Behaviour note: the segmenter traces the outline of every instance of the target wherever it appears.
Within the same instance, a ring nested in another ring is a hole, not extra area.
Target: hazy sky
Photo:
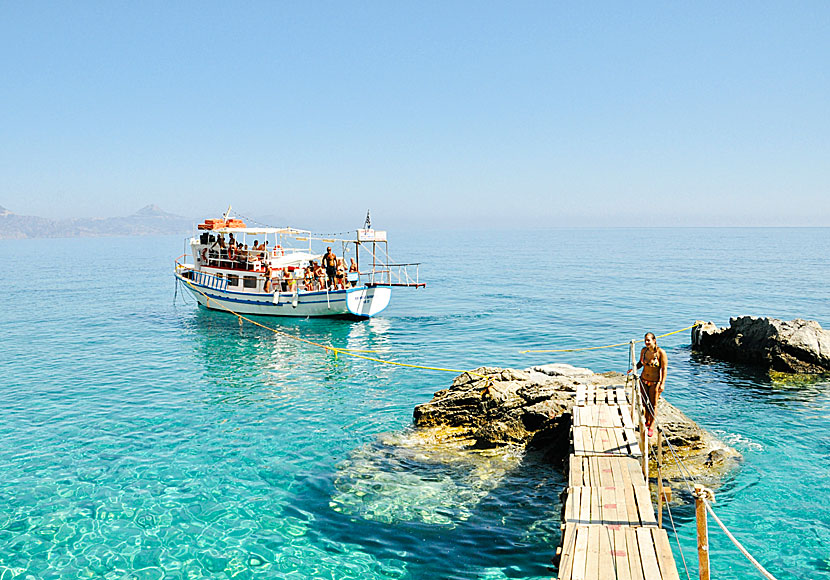
[[[229,203],[246,215],[276,215],[297,226],[356,225],[371,207],[377,225],[687,225],[830,225],[830,2],[422,2],[151,2],[48,2],[7,0],[0,3],[0,204],[17,213],[52,217],[125,216],[150,203],[191,218],[219,214]]]

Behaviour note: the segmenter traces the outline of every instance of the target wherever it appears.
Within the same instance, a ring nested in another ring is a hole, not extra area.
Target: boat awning
[[[314,254],[306,252],[293,252],[285,255],[274,258],[272,257],[270,261],[272,267],[275,268],[294,267],[305,266],[309,261],[313,260],[317,261],[322,259],[323,254]]]

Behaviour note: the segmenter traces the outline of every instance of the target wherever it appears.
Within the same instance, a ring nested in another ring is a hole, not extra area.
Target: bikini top
[[[654,354],[654,355],[650,362],[645,362],[645,360],[643,360],[643,366],[646,366],[655,368],[659,368],[660,366],[659,351]],[[642,354],[645,355],[645,353]]]

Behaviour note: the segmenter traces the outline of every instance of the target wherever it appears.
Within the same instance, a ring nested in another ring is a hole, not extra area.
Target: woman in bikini
[[[642,368],[640,379],[642,395],[648,400],[645,411],[646,423],[649,436],[653,435],[653,424],[659,398],[663,391],[667,372],[667,357],[665,351],[657,345],[656,336],[649,331],[644,337],[645,346],[641,351],[639,360],[636,365],[638,370]]]

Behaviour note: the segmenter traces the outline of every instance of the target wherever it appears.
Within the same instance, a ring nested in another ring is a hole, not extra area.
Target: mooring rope
[[[244,321],[278,335],[304,343],[334,353],[335,359],[340,354],[383,364],[403,367],[442,372],[450,372],[458,374],[466,373],[488,380],[488,388],[492,379],[486,375],[469,370],[455,369],[405,363],[358,354],[360,352],[374,352],[332,346],[319,343],[281,331],[263,324],[234,311],[223,304],[220,299],[212,298],[203,292],[188,280],[180,279],[196,292],[202,295],[208,301],[212,301],[224,310],[238,318],[240,325]]]
[[[522,350],[518,352],[523,354],[532,353],[548,353],[571,352],[598,350],[630,345],[631,341],[627,342],[607,345],[587,347],[566,349],[534,350]],[[692,324],[694,325],[656,336],[655,338],[661,338],[665,337],[695,328],[699,324]],[[644,339],[634,340],[634,343],[643,342]]]

